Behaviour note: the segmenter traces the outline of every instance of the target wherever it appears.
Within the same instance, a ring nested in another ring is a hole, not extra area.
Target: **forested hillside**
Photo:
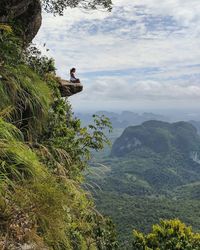
[[[116,141],[113,146],[112,151],[112,156],[124,156],[138,149],[144,148],[149,149],[153,152],[166,155],[167,154],[174,150],[180,153],[187,155],[195,151],[199,151],[200,147],[199,145],[200,139],[196,129],[190,124],[186,122],[179,122],[170,124],[169,122],[153,121],[144,122],[141,126],[134,126],[126,128],[123,134]]]
[[[161,219],[179,218],[190,225],[192,225],[196,230],[200,230],[199,209],[199,201],[200,169],[199,160],[200,138],[195,128],[190,124],[185,122],[171,123],[156,121],[148,121],[138,126],[134,126],[126,128],[120,137],[115,140],[112,147],[111,153],[106,156],[102,159],[97,156],[96,163],[92,169],[92,173],[88,179],[92,183],[97,183],[98,188],[94,188],[94,192],[96,199],[97,207],[104,213],[111,216],[117,225],[121,242],[129,241],[128,245],[131,239],[131,229],[139,229],[145,232],[149,232],[152,225],[156,223]]]

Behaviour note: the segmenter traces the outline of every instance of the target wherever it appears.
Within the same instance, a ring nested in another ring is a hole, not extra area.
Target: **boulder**
[[[26,44],[30,43],[36,35],[38,31],[41,26],[42,20],[42,14],[41,16],[42,10],[40,0],[1,0],[0,3],[0,23],[10,23],[13,19],[17,24],[18,22],[21,32],[20,30],[20,35],[21,35],[25,43]]]
[[[62,97],[68,97],[78,93],[82,91],[83,90],[83,86],[79,83],[73,83],[69,81],[61,79],[62,80],[59,80],[60,87],[59,85],[59,87],[61,94]]]

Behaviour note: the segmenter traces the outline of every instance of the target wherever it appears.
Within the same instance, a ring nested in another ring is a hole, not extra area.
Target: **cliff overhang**
[[[0,23],[11,23],[14,21],[13,20],[19,25],[20,29],[20,36],[22,37],[25,44],[29,44],[33,39],[36,35],[41,26],[42,20],[42,9],[40,0],[1,0],[0,7]]]
[[[59,81],[59,87],[61,94],[62,97],[68,97],[78,93],[82,91],[83,90],[83,86],[79,83],[73,83],[69,81],[61,79]]]

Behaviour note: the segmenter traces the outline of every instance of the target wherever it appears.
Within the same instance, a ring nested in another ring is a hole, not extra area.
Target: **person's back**
[[[70,82],[75,83],[80,83],[80,80],[77,78],[75,76],[76,69],[74,68],[73,67],[70,71]]]

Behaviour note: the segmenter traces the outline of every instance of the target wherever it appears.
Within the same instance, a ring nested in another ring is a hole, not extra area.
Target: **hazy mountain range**
[[[121,113],[105,111],[98,111],[94,114],[100,115],[104,115],[109,118],[112,124],[113,128],[119,128],[123,129],[129,126],[139,125],[146,121],[153,120],[168,122],[176,122],[181,120],[184,121],[188,121],[197,128],[198,132],[200,132],[200,120],[199,122],[200,117],[197,113],[196,115],[193,114],[192,118],[196,118],[195,119],[191,119],[191,113],[181,114],[177,112],[166,115],[149,112],[137,113],[138,112],[126,111],[122,111]],[[81,119],[83,125],[87,125],[91,123],[92,121],[92,113],[76,113],[75,116]]]
[[[125,128],[128,126],[134,125],[138,125],[146,121],[151,120],[169,121],[170,120],[169,118],[162,115],[151,113],[146,112],[141,114],[129,111],[124,111],[120,113],[111,112],[105,111],[98,111],[94,114],[100,115],[104,115],[109,118],[114,128]],[[82,122],[86,125],[92,122],[92,114],[88,113],[77,113],[76,116],[81,119]]]

